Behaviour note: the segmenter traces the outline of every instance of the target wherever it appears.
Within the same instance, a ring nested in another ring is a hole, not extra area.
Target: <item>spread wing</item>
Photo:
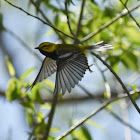
[[[48,57],[46,57],[43,61],[42,65],[38,74],[36,78],[31,86],[32,89],[33,87],[33,86],[37,84],[39,82],[40,82],[45,79],[51,75],[55,72],[57,68],[56,61]]]
[[[64,94],[68,89],[68,92],[71,92],[71,88],[74,88],[76,84],[80,81],[85,73],[86,69],[88,69],[88,65],[86,56],[81,52],[77,51],[69,53],[71,52],[61,54],[58,58],[57,63],[57,71],[56,75],[55,88],[54,92],[55,94],[59,94],[62,88],[62,93]]]

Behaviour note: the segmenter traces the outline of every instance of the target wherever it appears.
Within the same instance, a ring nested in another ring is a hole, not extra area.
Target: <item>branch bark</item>
[[[127,0],[126,3],[123,3],[123,1],[121,0],[120,1],[125,8],[127,9],[128,13],[137,26],[140,28],[140,26],[138,22],[136,20],[132,15],[130,12],[131,11],[127,8],[126,4],[127,4]]]
[[[84,42],[88,40],[99,33],[112,24],[122,17],[128,14],[130,12],[126,11],[124,12],[123,12],[119,15],[118,15],[108,22],[100,27],[99,29],[92,33],[88,35],[82,39],[82,42]],[[140,6],[140,2],[137,2],[139,3],[128,10],[131,12],[136,9]]]
[[[91,54],[98,58],[104,65],[108,67],[108,68],[111,72],[116,78],[119,82],[124,90],[127,94],[129,98],[139,113],[140,115],[140,110],[138,106],[132,97],[129,92],[120,78],[108,64],[103,60],[102,59],[101,57],[93,52],[91,52]]]
[[[47,18],[43,11],[39,8],[33,0],[30,0],[31,2],[36,8],[40,13],[45,20],[50,24],[54,26],[50,20],[48,19],[50,18]],[[55,29],[53,30],[57,32],[56,33],[64,44],[65,44],[65,42],[63,38],[63,36],[62,38],[58,31],[56,31]]]
[[[82,1],[82,2],[80,15],[79,18],[77,26],[76,36],[77,38],[81,27],[81,22],[83,15],[84,8],[85,2],[85,0]]]
[[[125,125],[129,127],[133,130],[139,134],[140,134],[140,131],[138,130],[130,124],[124,120],[121,119],[115,112],[110,109],[106,107],[105,109],[115,118],[120,122]],[[83,87],[84,86],[79,85],[79,86],[89,97],[93,99],[97,99],[100,103],[103,103],[103,97],[102,99],[100,98],[99,97],[99,96],[94,95],[88,91],[88,90]],[[131,95],[133,93],[131,90]],[[138,90],[137,90],[138,92],[140,91]]]
[[[107,101],[102,104],[101,105],[101,106],[94,111],[94,110],[89,114],[85,117],[83,118],[74,125],[69,128],[71,129],[69,129],[61,135],[56,138],[56,140],[60,140],[65,137],[78,127],[80,126],[86,121],[94,115],[96,114],[103,109],[108,105],[111,103],[112,103],[117,100],[120,99],[127,97],[127,95],[123,95],[123,96],[112,99],[111,99]]]
[[[49,117],[46,129],[46,132],[44,136],[44,140],[47,140],[49,135],[50,130],[52,123],[54,115],[54,113],[55,111],[58,98],[58,94],[55,93],[53,97],[52,105],[51,110],[49,114]]]
[[[51,27],[56,31],[61,33],[66,36],[72,39],[74,39],[74,37],[70,36],[67,34],[58,29],[52,25],[46,22],[40,18],[31,14],[20,7],[17,6],[6,0],[4,0],[12,6],[20,10],[28,15],[37,19],[43,23]]]

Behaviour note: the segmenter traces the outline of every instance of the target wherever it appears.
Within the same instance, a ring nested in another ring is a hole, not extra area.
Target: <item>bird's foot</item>
[[[88,65],[88,69],[90,72],[94,72],[89,68],[94,65],[92,64],[90,65]]]

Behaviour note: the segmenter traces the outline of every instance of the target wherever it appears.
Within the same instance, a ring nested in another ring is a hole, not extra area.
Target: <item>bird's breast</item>
[[[57,60],[57,55],[56,51],[51,52],[47,52],[42,50],[40,50],[41,53],[47,57],[48,57],[54,60]]]

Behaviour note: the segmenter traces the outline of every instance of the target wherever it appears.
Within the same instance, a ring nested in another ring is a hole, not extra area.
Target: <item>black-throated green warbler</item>
[[[42,43],[36,48],[34,49],[38,49],[42,54],[46,56],[43,62],[40,70],[36,78],[31,87],[31,88],[36,84],[44,79],[45,79],[55,72],[56,70],[56,75],[55,88],[54,92],[55,94],[59,94],[62,88],[62,93],[64,94],[68,89],[68,92],[71,92],[71,88],[74,88],[76,84],[80,81],[85,73],[86,70],[89,69],[87,59],[84,53],[86,52],[86,50],[92,51],[95,50],[102,51],[110,49],[112,49],[112,46],[102,41],[92,45],[84,45],[64,44],[57,44],[46,42]]]

